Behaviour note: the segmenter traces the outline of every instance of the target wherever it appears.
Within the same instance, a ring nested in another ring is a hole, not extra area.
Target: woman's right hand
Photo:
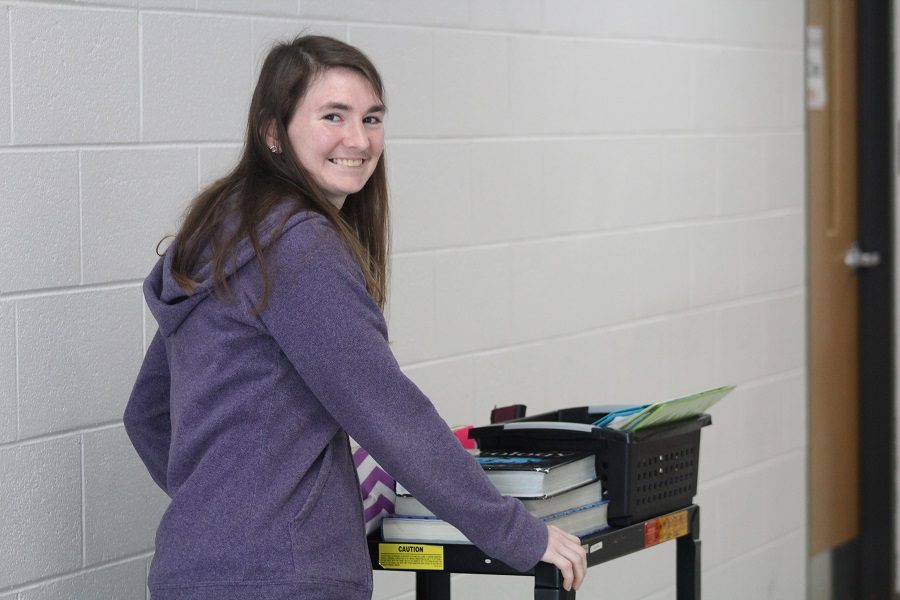
[[[563,586],[566,590],[579,589],[586,573],[587,566],[586,553],[578,537],[565,532],[554,526],[548,524],[548,541],[546,550],[540,560],[554,565],[561,571],[564,580]]]

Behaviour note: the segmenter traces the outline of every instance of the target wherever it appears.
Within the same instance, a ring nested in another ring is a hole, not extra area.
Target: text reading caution
[[[444,550],[442,546],[415,544],[401,544],[379,543],[379,563],[382,568],[387,569],[414,570],[444,570]]]

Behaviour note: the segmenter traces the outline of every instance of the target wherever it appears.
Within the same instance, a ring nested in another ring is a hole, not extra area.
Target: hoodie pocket
[[[347,449],[346,438],[340,433],[333,438],[324,451],[319,472],[310,494],[299,513],[291,520],[290,529],[294,565],[297,575],[303,579],[340,581],[367,588],[371,586],[371,569],[362,518],[360,494],[351,457]]]

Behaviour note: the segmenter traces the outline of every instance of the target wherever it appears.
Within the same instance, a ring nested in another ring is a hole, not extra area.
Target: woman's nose
[[[350,123],[345,131],[345,137],[344,142],[347,147],[366,149],[369,145],[369,140],[365,126],[363,123]]]

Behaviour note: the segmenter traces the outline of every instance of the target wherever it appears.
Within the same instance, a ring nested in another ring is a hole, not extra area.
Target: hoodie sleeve
[[[164,339],[158,330],[148,349],[125,411],[123,420],[128,435],[134,447],[156,483],[168,493],[166,482],[171,432],[169,401],[170,385],[170,375]]]
[[[363,276],[349,252],[324,218],[317,218],[286,230],[271,248],[271,296],[260,318],[314,394],[334,419],[397,479],[439,516],[457,527],[482,550],[518,570],[527,571],[537,563],[547,546],[546,524],[529,514],[519,500],[500,495],[471,456],[463,449],[429,400],[402,372],[389,347],[384,316],[366,291]]]

